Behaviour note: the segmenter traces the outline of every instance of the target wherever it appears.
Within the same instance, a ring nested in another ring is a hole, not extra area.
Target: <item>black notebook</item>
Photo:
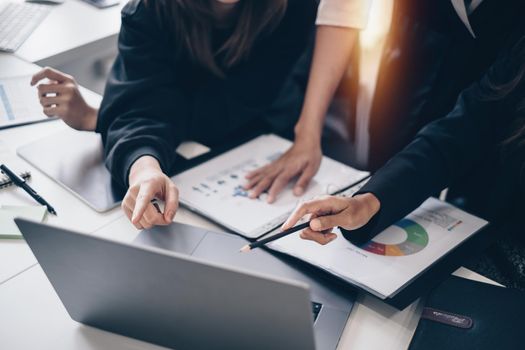
[[[427,299],[424,310],[409,348],[413,350],[452,349],[495,349],[499,350],[512,349],[523,349],[525,340],[525,293],[514,289],[510,289],[452,276],[431,292]]]

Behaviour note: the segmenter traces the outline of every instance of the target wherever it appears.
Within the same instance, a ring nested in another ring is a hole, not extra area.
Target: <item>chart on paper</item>
[[[0,79],[0,128],[33,122],[48,119],[43,113],[38,98],[37,90],[29,84],[31,78],[27,75],[22,77],[17,77],[4,79]]]
[[[271,248],[307,261],[328,271],[383,298],[391,295],[410,281],[440,258],[487,224],[487,222],[439,200],[430,198],[417,209],[406,217],[389,227],[364,245],[358,246],[354,245],[345,239],[338,230],[333,231],[339,236],[336,240],[326,246],[322,246],[302,239],[297,235],[291,235],[271,243]]]
[[[319,195],[335,193],[368,176],[367,172],[359,171],[325,157],[318,173],[311,182],[305,194],[300,198],[292,194],[292,183],[282,192],[275,203],[267,204],[267,194],[263,193],[258,199],[248,199],[248,193],[243,186],[247,183],[245,178],[248,173],[277,159],[292,143],[274,135],[263,135],[237,148],[173,178],[174,182],[179,187],[181,202],[192,209],[237,232],[249,237],[257,237],[269,231],[282,223],[300,201],[312,198]]]

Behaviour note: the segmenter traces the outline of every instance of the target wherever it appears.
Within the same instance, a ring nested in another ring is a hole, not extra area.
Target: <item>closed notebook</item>
[[[14,218],[18,217],[32,220],[40,222],[44,219],[47,211],[46,206],[14,206],[2,205],[0,208],[0,239],[22,239],[23,237],[14,221]]]
[[[517,290],[473,281],[457,277],[451,276],[428,296],[424,310],[409,348],[413,350],[452,349],[495,349],[500,350],[525,348],[525,293]]]

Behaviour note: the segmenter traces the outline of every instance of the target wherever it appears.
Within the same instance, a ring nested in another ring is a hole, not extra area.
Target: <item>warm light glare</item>
[[[360,40],[361,47],[366,50],[374,48],[382,42],[388,32],[390,25],[393,6],[393,0],[376,0],[372,2],[368,25],[365,30],[361,31]]]

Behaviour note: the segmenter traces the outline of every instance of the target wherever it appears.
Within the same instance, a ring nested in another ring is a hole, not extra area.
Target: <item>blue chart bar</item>
[[[6,114],[8,120],[14,120],[15,118],[13,112],[3,85],[0,85],[0,99],[5,110]]]

